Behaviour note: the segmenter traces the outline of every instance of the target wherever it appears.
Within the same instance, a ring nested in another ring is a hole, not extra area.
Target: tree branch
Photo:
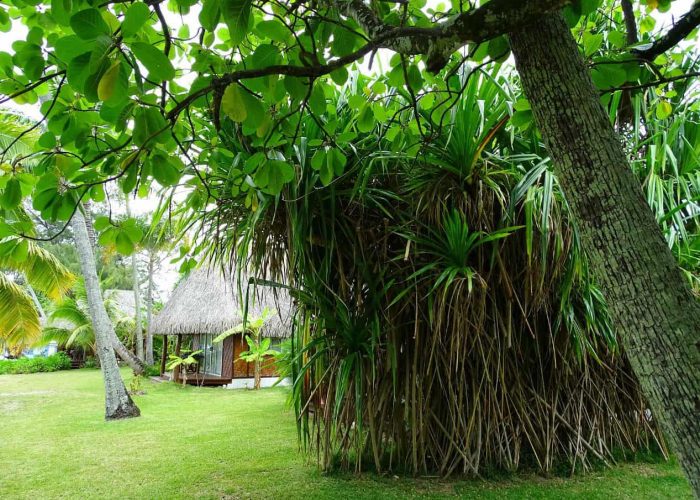
[[[692,78],[700,77],[700,72],[690,72],[684,74],[666,78],[663,78],[642,84],[626,85],[608,88],[600,91],[601,96],[603,94],[619,91],[624,91],[639,90],[659,86],[665,84]]]
[[[431,28],[406,27],[401,33],[387,39],[379,46],[404,55],[425,55],[427,71],[436,73],[444,67],[452,53],[468,43],[480,43],[511,32],[533,23],[544,15],[558,11],[572,2],[570,0],[492,0],[482,6],[458,15]],[[391,30],[396,28],[386,24],[361,0],[337,0],[336,5],[342,13],[356,21],[369,36],[373,40]]]
[[[516,30],[533,23],[546,14],[557,11],[573,0],[492,0],[483,6],[459,15],[450,20],[430,28],[408,27],[396,27],[384,24],[362,0],[338,0],[337,5],[341,12],[355,20],[369,35],[370,41],[353,53],[335,59],[324,65],[297,66],[293,65],[276,65],[263,68],[238,70],[213,79],[211,84],[189,95],[167,113],[166,119],[173,120],[197,99],[214,91],[221,93],[229,84],[246,79],[272,75],[284,75],[305,78],[318,78],[358,60],[377,49],[386,48],[404,55],[426,55],[426,69],[436,73],[444,67],[453,52],[468,43],[479,43]]]
[[[690,11],[686,14],[677,22],[673,26],[665,35],[658,39],[648,47],[636,49],[632,52],[645,60],[651,61],[675,46],[692,32],[696,28],[700,25],[700,1],[696,0],[693,5]]]
[[[633,45],[639,42],[637,26],[633,5],[631,0],[621,0],[621,5],[624,17],[626,28],[626,40],[628,45]]]
[[[13,93],[8,95],[0,100],[0,104],[3,104],[19,96],[29,92],[40,85],[50,80],[55,77],[64,75],[67,71],[63,70],[47,75],[46,75],[32,83],[18,90]]]
[[[173,120],[197,99],[215,90],[221,92],[229,85],[241,80],[272,75],[283,75],[304,78],[316,78],[330,73],[335,70],[353,63],[379,47],[379,42],[370,42],[351,54],[335,59],[324,65],[301,66],[291,65],[275,65],[257,69],[244,69],[225,74],[212,80],[211,84],[190,94],[166,114],[166,119]],[[394,34],[395,29],[384,34],[379,40],[389,37]]]

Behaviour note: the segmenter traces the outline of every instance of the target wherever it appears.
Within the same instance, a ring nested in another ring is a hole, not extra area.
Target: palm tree
[[[58,300],[71,288],[75,278],[53,255],[33,242],[26,240],[15,239],[0,244],[0,324],[4,325],[0,333],[0,340],[15,351],[31,345],[39,339],[41,334],[41,315],[33,295],[33,289],[39,290],[52,300]],[[11,273],[27,281],[24,287],[11,278]]]
[[[0,109],[0,151],[6,151],[5,156],[10,162],[32,163],[31,154],[34,150],[34,146],[40,135],[38,130],[33,130],[26,134],[27,125],[31,125],[31,121],[24,117],[16,114],[9,110],[4,109]]]
[[[136,354],[139,360],[144,361],[143,323],[142,319],[141,298],[140,283],[137,262],[137,253],[135,250],[131,255],[131,267],[135,309],[135,318],[134,331],[136,350]],[[124,196],[127,218],[131,218],[131,213],[129,199],[128,195]],[[152,354],[151,357],[151,362],[147,364],[152,364]]]
[[[144,232],[145,236],[140,243],[140,247],[148,253],[147,279],[146,310],[146,337],[145,358],[146,364],[152,365],[154,361],[153,356],[153,334],[151,328],[154,298],[154,275],[156,267],[159,262],[159,254],[167,250],[172,246],[172,242],[168,238],[169,233],[166,230],[163,224],[158,224]]]
[[[79,280],[72,289],[72,294],[56,304],[48,317],[48,326],[43,329],[42,342],[55,341],[60,345],[67,348],[78,347],[85,351],[94,353],[96,348],[95,335],[87,301],[87,293],[83,280]],[[116,332],[129,333],[133,332],[134,319],[124,314],[111,297],[106,297],[103,302],[108,315],[114,324]]]
[[[96,265],[85,219],[79,208],[74,215],[71,223],[85,285],[87,303],[95,338],[96,349],[100,362],[105,388],[105,416],[107,420],[135,417],[140,415],[140,411],[131,398],[125,387],[120,374],[115,354],[115,346],[116,333],[107,312],[101,295],[99,280],[97,274]]]
[[[2,217],[0,224],[0,325],[4,325],[0,332],[0,341],[14,351],[20,351],[39,339],[41,332],[41,307],[34,294],[34,289],[39,290],[52,300],[56,300],[63,296],[71,286],[75,278],[56,257],[30,240],[12,237],[14,232],[12,228],[15,224],[33,228],[32,219],[20,204],[0,209]],[[0,150],[6,151],[6,156],[13,164],[13,172],[19,175],[34,164],[31,158],[34,143],[38,140],[38,134],[33,131],[26,134],[22,134],[26,127],[25,119],[17,115],[0,111]],[[11,279],[12,274],[16,276],[18,280]],[[20,285],[19,281],[24,281],[24,285]]]
[[[74,238],[87,293],[87,300],[95,335],[96,351],[99,357],[105,386],[105,410],[106,419],[117,419],[138,416],[140,412],[127,392],[120,374],[115,355],[115,351],[138,371],[143,371],[143,363],[133,357],[117,338],[102,300],[90,234],[92,221],[89,229],[79,206],[71,222]],[[45,289],[49,296],[61,294],[47,286],[55,276],[56,267],[30,265],[42,257],[48,261],[46,253],[28,241],[15,239],[0,244],[5,249],[0,254],[7,259],[7,264],[11,265],[26,274],[29,282],[36,282],[40,290]],[[22,118],[6,116],[2,119],[8,121],[5,135],[0,135],[0,145],[4,150],[13,151],[13,173],[19,171],[31,162],[31,153],[38,132],[24,133],[21,127]],[[31,221],[18,202],[11,205],[5,202],[5,221],[22,219]],[[35,340],[40,334],[39,322],[23,321],[27,329],[25,335]],[[6,297],[15,299],[19,297],[17,287],[7,286],[7,280],[3,280]],[[13,340],[18,334],[17,324],[12,324]],[[26,313],[27,303],[26,299],[18,303]],[[26,316],[14,316],[23,320]],[[7,310],[2,316],[8,316]]]

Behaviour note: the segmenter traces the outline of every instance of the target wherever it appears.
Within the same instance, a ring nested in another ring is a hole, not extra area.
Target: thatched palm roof
[[[176,288],[162,310],[154,319],[152,325],[152,333],[163,335],[219,334],[241,324],[243,319],[242,312],[244,302],[239,295],[234,276],[225,275],[219,270],[204,267],[191,272]],[[278,290],[276,295],[271,288],[259,286],[254,293],[251,288],[248,310],[248,317],[252,319],[261,316],[263,310],[266,306],[274,313],[266,323],[261,335],[268,337],[288,337],[291,333],[292,304],[289,295]],[[243,292],[246,287],[244,278]]]
[[[132,290],[109,289],[104,291],[104,298],[112,301],[117,309],[126,317],[135,318],[136,312],[136,308],[134,291]]]

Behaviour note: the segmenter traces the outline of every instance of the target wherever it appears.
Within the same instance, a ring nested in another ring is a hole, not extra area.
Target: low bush
[[[70,359],[64,352],[60,352],[44,358],[22,358],[15,360],[0,360],[0,375],[9,374],[22,374],[44,372],[52,372],[62,370],[70,369],[71,365]]]
[[[160,374],[160,366],[158,365],[149,365],[151,366],[147,366],[143,375],[148,377],[153,376],[159,376]]]
[[[84,362],[82,366],[84,368],[88,368],[95,369],[99,368],[99,364],[97,358],[95,357],[87,357]]]

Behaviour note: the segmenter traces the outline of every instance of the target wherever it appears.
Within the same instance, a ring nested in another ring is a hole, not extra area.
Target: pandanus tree
[[[194,213],[232,193],[245,195],[244,209],[256,210],[271,200],[282,201],[300,180],[300,169],[283,146],[294,143],[300,152],[316,157],[309,166],[319,173],[321,185],[329,186],[345,175],[348,157],[358,139],[373,131],[391,139],[393,150],[412,156],[436,137],[463,89],[462,69],[467,62],[504,58],[511,47],[528,102],[521,105],[541,131],[593,274],[608,302],[612,318],[639,381],[696,491],[700,491],[700,455],[697,407],[700,380],[696,302],[644,198],[599,95],[654,87],[668,91],[657,109],[661,120],[673,110],[675,84],[697,76],[697,71],[680,71],[673,50],[682,39],[692,34],[700,21],[698,2],[665,33],[654,33],[652,12],[678,4],[670,0],[615,3],[611,0],[502,0],[449,4],[437,12],[420,1],[366,3],[361,0],[259,4],[242,0],[215,0],[193,1],[101,3],[10,0],[10,9],[0,8],[0,22],[4,28],[23,21],[29,28],[26,40],[17,42],[3,58],[0,92],[25,104],[46,96],[40,107],[47,127],[35,147],[45,166],[35,174],[32,205],[46,217],[69,220],[81,198],[102,196],[102,184],[121,179],[125,193],[148,188],[154,181],[169,188],[183,182],[193,187],[185,205]],[[356,84],[348,78],[348,67],[361,61],[373,66],[381,49],[394,53],[379,81],[368,83],[348,104],[358,129],[344,134],[332,116],[323,116],[336,104],[327,102],[338,86]],[[237,164],[228,184],[209,176],[209,165],[219,161]],[[322,131],[311,144],[301,144],[300,123],[309,116]],[[221,133],[229,130],[240,139],[241,150],[222,146]],[[639,21],[639,44],[631,45],[624,32]],[[184,24],[167,8],[183,15],[193,12]],[[595,14],[599,7],[605,11],[602,22]],[[386,100],[399,93],[403,99]]]
[[[340,462],[361,469],[367,460],[377,469],[407,469],[416,474],[432,471],[478,473],[485,467],[518,468],[529,456],[544,471],[563,460],[586,467],[591,456],[610,459],[608,447],[642,448],[661,438],[654,422],[639,418],[645,403],[611,326],[604,300],[592,280],[564,200],[535,135],[515,130],[505,119],[516,98],[507,80],[495,71],[462,73],[468,91],[449,114],[442,134],[413,154],[398,153],[393,138],[360,134],[345,158],[345,174],[322,189],[324,172],[313,164],[329,150],[310,146],[323,137],[323,130],[310,116],[300,124],[301,142],[283,151],[301,168],[300,183],[288,192],[285,205],[261,202],[253,213],[245,208],[248,193],[233,194],[223,207],[194,215],[182,209],[183,225],[199,224],[201,247],[222,259],[258,263],[260,277],[266,274],[288,281],[299,307],[290,368],[302,436],[315,443],[325,467]],[[349,107],[355,96],[349,91],[336,97],[342,104],[331,112],[339,135],[357,133],[359,125]],[[213,165],[212,179],[232,179],[237,165],[224,161]],[[224,130],[223,139],[232,150],[239,137]],[[378,103],[382,105],[411,98],[398,94]],[[226,227],[217,240],[206,239],[219,227]],[[580,435],[589,436],[582,447],[571,446]],[[416,121],[410,113],[403,116],[406,128]],[[595,424],[615,419],[615,429]],[[369,85],[358,75],[358,89]],[[545,431],[556,420],[558,432]]]

